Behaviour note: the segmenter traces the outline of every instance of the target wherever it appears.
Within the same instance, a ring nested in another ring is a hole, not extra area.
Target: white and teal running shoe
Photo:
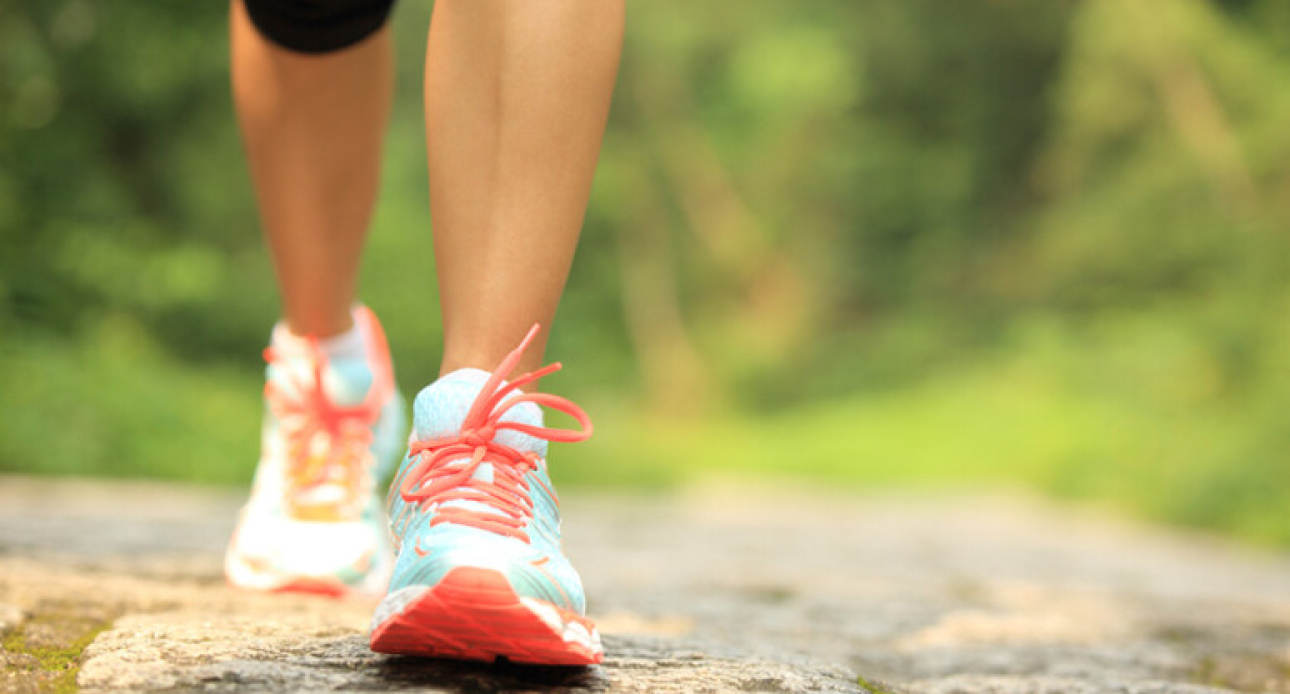
[[[316,339],[306,337],[300,349],[267,348],[266,410],[260,459],[251,492],[226,553],[225,570],[229,584],[253,590],[304,592],[338,596],[356,594],[380,597],[386,590],[393,562],[384,510],[377,488],[401,450],[407,424],[403,402],[396,389],[389,352],[381,326],[370,310],[359,306],[353,316],[363,338],[365,358],[327,358]]]
[[[468,368],[450,373],[423,389],[414,402],[414,427],[409,451],[389,492],[391,532],[398,553],[389,592],[376,610],[371,633],[371,649],[378,652],[488,661],[504,658],[515,663],[573,665],[599,663],[603,656],[599,633],[585,614],[584,594],[578,575],[562,553],[557,499],[547,473],[547,441],[582,441],[591,435],[592,427],[586,413],[566,399],[547,394],[522,392],[518,389],[561,367],[558,363],[504,382],[537,332],[537,325],[493,373]],[[580,431],[544,428],[540,405],[564,412],[578,420]]]

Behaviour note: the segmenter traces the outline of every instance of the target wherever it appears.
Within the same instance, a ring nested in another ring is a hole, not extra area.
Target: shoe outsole
[[[373,628],[370,643],[371,650],[381,653],[491,662],[503,658],[514,663],[537,665],[590,665],[602,662],[603,653],[598,632],[592,622],[579,614],[542,601],[518,596],[505,577],[496,570],[473,567],[457,567],[449,572],[434,586],[423,590]]]
[[[302,578],[287,582],[271,591],[275,593],[304,594],[339,599],[363,597],[365,594],[336,580]]]

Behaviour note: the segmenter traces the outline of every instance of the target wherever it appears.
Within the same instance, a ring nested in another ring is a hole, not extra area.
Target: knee
[[[248,15],[253,25],[264,37],[283,48],[302,53],[324,53],[338,50],[354,45],[377,31],[386,23],[394,0],[243,0]]]

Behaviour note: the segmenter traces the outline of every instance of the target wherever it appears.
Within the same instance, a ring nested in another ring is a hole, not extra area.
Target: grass
[[[897,693],[884,687],[884,686],[873,683],[862,676],[857,676],[857,684],[865,689],[872,694],[895,694]]]
[[[79,670],[82,653],[99,634],[111,625],[107,622],[93,622],[86,624],[82,619],[57,612],[37,614],[30,620],[5,635],[1,644],[8,653],[27,655],[35,659],[37,664],[35,669],[16,664],[8,665],[9,671],[22,675],[36,686],[37,691],[61,694],[78,691],[76,680]],[[54,634],[54,644],[34,644],[29,642],[27,631],[36,624],[45,627]]]
[[[716,477],[785,478],[853,489],[877,486],[1027,486],[1060,496],[1096,500],[1152,518],[1231,533],[1255,541],[1290,546],[1290,479],[1281,462],[1290,456],[1290,432],[1282,413],[1290,408],[1290,364],[1272,363],[1241,387],[1231,386],[1221,359],[1179,321],[1138,316],[1079,333],[1044,323],[1024,327],[1001,348],[892,385],[858,389],[835,399],[808,402],[771,413],[729,409],[693,419],[643,410],[624,398],[573,394],[595,415],[598,435],[586,444],[556,447],[555,475],[561,485],[667,488]],[[81,342],[27,340],[0,344],[0,409],[8,418],[0,432],[0,471],[152,477],[237,484],[249,481],[258,444],[260,375],[255,368],[192,367],[158,349],[139,328],[128,323],[108,322]],[[1290,355],[1290,337],[1285,350],[1272,343],[1267,351]]]
[[[1232,387],[1220,373],[1220,359],[1169,321],[1151,322],[1138,319],[1081,339],[1040,329],[1018,338],[1010,349],[954,366],[920,380],[802,405],[772,414],[727,413],[695,420],[612,411],[598,422],[603,438],[561,453],[569,480],[599,480],[609,466],[618,477],[678,483],[704,477],[760,476],[814,481],[834,487],[1023,485],[1061,497],[1097,501],[1128,512],[1179,524],[1222,531],[1258,542],[1290,546],[1290,479],[1282,463],[1290,454],[1290,432],[1282,414],[1290,405],[1290,384],[1279,376]]]
[[[0,393],[0,409],[7,418],[0,432],[0,469],[55,474],[152,477],[238,484],[247,478],[257,445],[260,389],[254,374],[216,366],[188,367],[160,351],[137,326],[125,321],[102,323],[89,339],[76,343],[38,338],[0,345],[0,379],[8,385]]]

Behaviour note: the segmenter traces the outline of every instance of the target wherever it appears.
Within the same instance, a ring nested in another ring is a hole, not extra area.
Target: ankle
[[[478,345],[465,347],[446,345],[439,372],[440,377],[462,369],[476,369],[489,372],[495,371],[502,362],[514,348],[514,342],[504,343],[499,341],[498,346]],[[534,344],[522,357],[510,374],[502,374],[508,380],[512,377],[539,369],[544,365],[543,358],[544,344]]]
[[[323,340],[345,334],[354,330],[357,324],[353,314],[355,309],[351,308],[341,313],[332,314],[324,313],[303,314],[287,310],[279,323],[292,334],[302,339],[311,336]]]
[[[315,340],[319,349],[328,360],[339,359],[364,359],[367,355],[367,337],[360,323],[351,316],[349,325],[346,329],[329,334],[301,333],[293,329],[287,321],[279,321],[272,331],[270,343],[274,348],[287,355],[307,355],[312,354],[311,342]]]

